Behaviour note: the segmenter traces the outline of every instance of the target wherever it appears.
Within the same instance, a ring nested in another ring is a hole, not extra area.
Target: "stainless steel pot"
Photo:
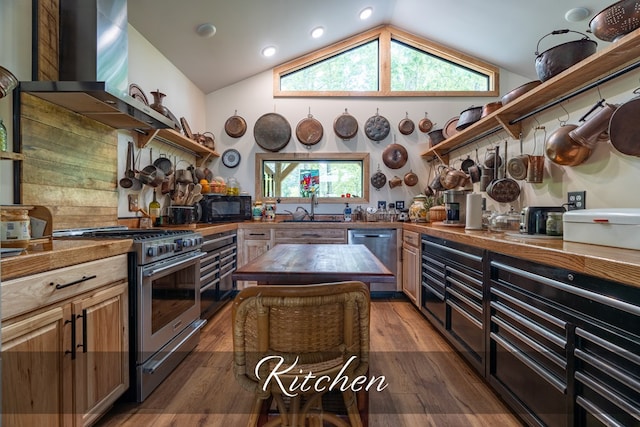
[[[165,178],[164,172],[159,168],[153,165],[152,158],[152,151],[150,148],[150,156],[151,164],[142,169],[139,174],[138,178],[142,183],[151,187],[157,187],[161,185]]]

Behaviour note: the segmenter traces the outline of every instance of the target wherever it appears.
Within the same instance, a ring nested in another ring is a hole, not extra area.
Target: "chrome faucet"
[[[315,205],[316,207],[318,203],[317,199],[317,196],[315,192],[312,192],[311,197],[311,203],[309,217],[312,222],[314,219],[314,215]]]

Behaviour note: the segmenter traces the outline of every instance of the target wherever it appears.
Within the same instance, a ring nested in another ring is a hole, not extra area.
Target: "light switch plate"
[[[138,201],[139,200],[137,194],[129,194],[128,197],[128,208],[130,212],[137,212],[139,208]]]

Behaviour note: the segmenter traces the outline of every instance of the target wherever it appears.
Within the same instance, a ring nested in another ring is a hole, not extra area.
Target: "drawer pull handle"
[[[57,289],[61,289],[74,285],[93,279],[97,277],[97,275],[93,275],[91,276],[83,276],[82,278],[72,282],[65,284],[56,284],[55,287]],[[52,286],[55,284],[51,281],[50,286]]]

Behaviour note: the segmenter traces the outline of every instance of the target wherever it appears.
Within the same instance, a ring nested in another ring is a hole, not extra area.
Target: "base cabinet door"
[[[93,424],[129,387],[128,279],[126,254],[109,258],[63,268],[3,282],[2,305],[2,362],[2,426],[47,426],[82,427]]]
[[[421,266],[420,259],[420,237],[418,233],[405,230],[403,232],[402,255],[402,288],[404,293],[416,306],[420,307],[420,292],[421,288],[420,273]]]
[[[56,307],[2,327],[2,425],[22,427],[41,426],[73,426],[72,389],[71,374],[70,310],[68,305],[66,309]]]
[[[129,385],[128,353],[127,298],[127,284],[123,283],[72,303],[72,311],[75,317],[77,335],[76,342],[76,359],[74,365],[75,380],[74,397],[79,426],[90,425],[113,404],[117,398],[125,392]]]
[[[238,263],[239,268],[254,259],[265,253],[274,246],[272,229],[264,228],[247,228],[238,230],[238,246],[242,248],[240,252],[241,257]],[[243,289],[244,287],[253,286],[257,284],[255,281],[241,281],[237,283],[237,289]]]

